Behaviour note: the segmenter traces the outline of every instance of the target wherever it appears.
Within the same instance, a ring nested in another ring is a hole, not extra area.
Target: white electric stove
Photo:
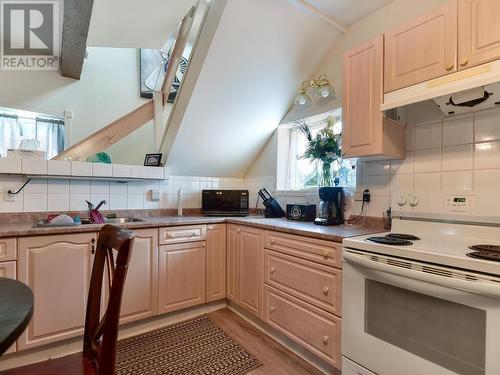
[[[349,375],[377,374],[382,375],[496,375],[500,373],[500,281],[500,203],[495,194],[454,194],[401,192],[393,195],[394,218],[390,232],[345,239],[343,243],[344,266],[343,271],[343,373]]]

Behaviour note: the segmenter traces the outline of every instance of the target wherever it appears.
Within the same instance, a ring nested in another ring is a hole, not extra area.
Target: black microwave
[[[249,213],[249,194],[248,190],[202,190],[202,214],[209,216],[247,216]]]

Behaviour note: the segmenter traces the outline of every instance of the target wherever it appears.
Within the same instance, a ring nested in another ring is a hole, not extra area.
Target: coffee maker
[[[319,190],[319,194],[320,200],[318,217],[315,219],[314,223],[318,225],[339,225],[344,223],[344,204],[345,198],[344,189],[341,187],[321,187]]]

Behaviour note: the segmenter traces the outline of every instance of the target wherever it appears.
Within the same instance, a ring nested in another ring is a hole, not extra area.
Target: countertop
[[[227,217],[185,216],[186,217],[168,216],[158,217],[138,217],[143,221],[120,224],[123,226],[132,229],[150,228],[185,225],[225,223],[232,223],[246,225],[266,229],[287,233],[327,240],[337,242],[341,242],[343,238],[373,233],[381,232],[385,231],[379,226],[352,226],[348,225],[332,226],[320,226],[310,223],[291,221],[284,219],[270,219],[258,216],[240,217]],[[66,227],[34,228],[32,224],[0,224],[0,237],[16,237],[93,232],[99,231],[103,224],[87,224],[76,226]]]

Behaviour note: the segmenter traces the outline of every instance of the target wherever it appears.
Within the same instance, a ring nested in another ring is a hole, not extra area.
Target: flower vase
[[[334,183],[331,168],[331,163],[327,162],[323,162],[322,167],[319,184],[320,187],[334,186]]]

